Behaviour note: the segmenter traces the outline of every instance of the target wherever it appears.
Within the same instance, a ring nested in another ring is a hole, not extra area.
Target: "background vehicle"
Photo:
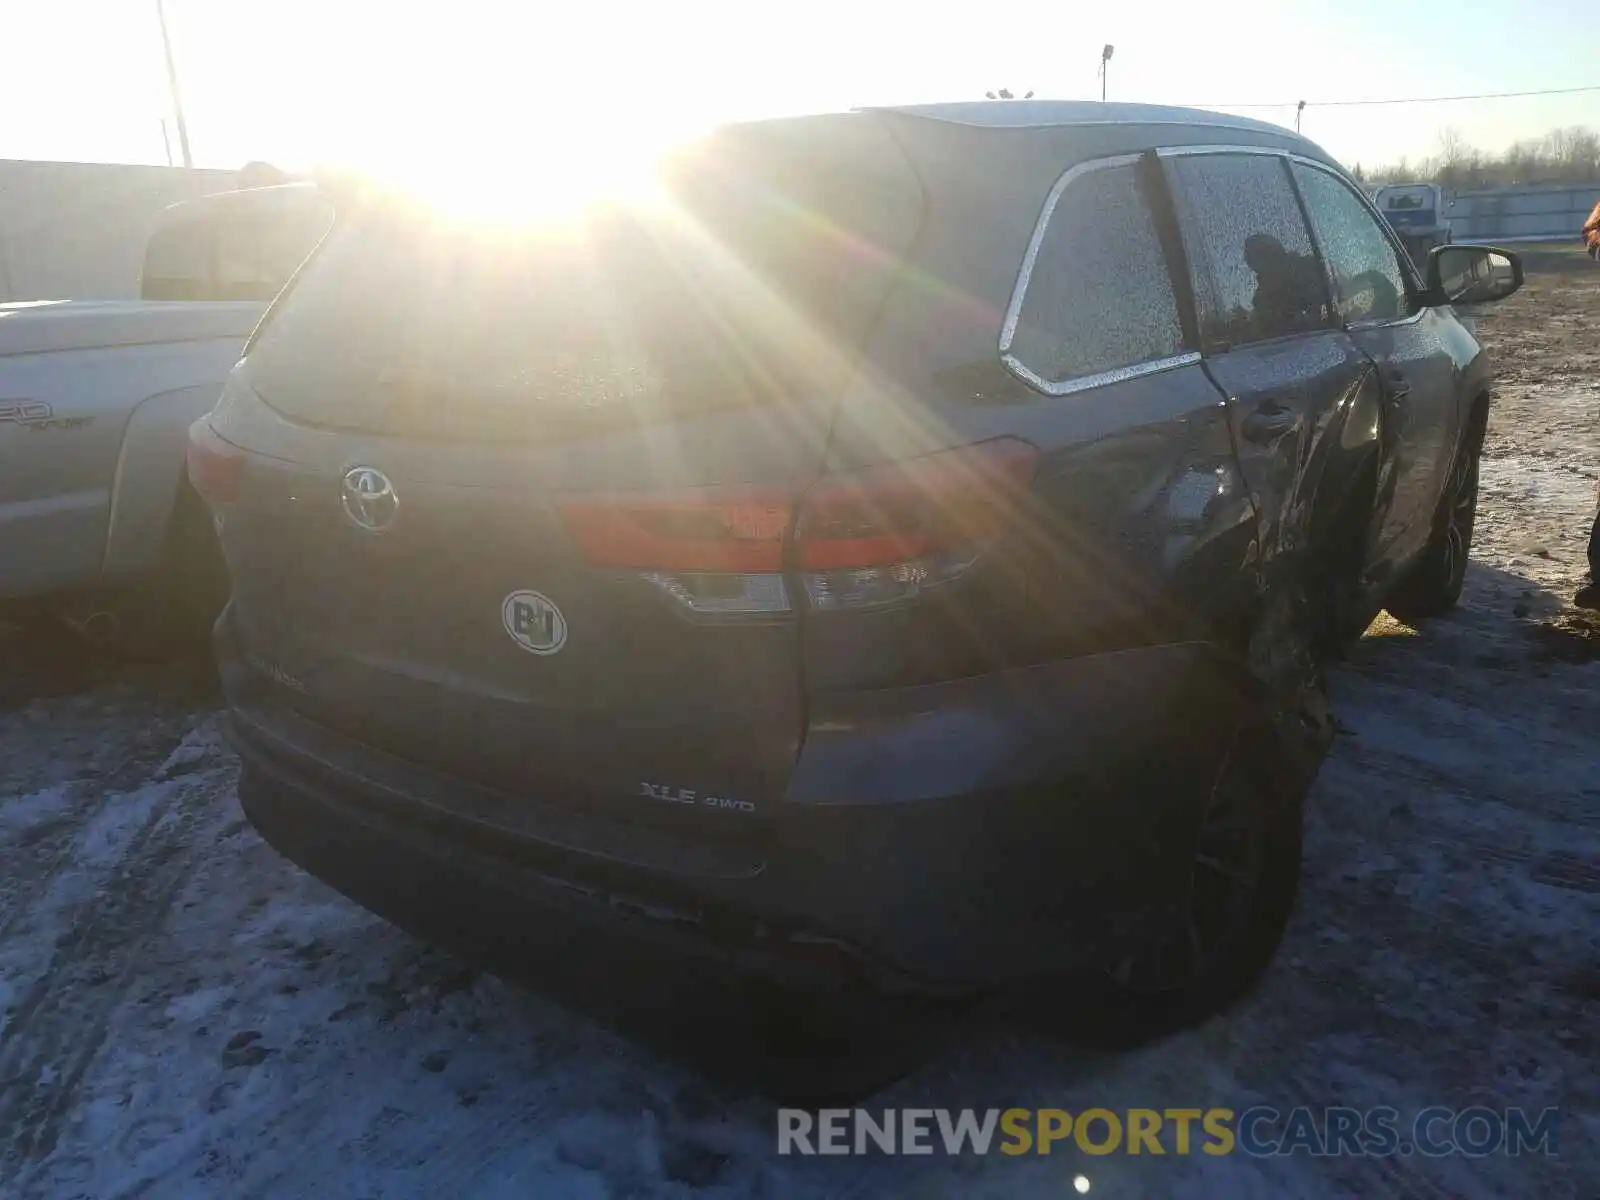
[[[1489,394],[1485,359],[1445,302],[1507,296],[1521,281],[1514,256],[1472,247],[1438,252],[1425,287],[1366,198],[1317,147],[1276,127],[1211,114],[1133,106],[1019,102],[849,113],[725,128],[666,166],[667,206],[594,206],[586,227],[486,236],[399,201],[349,210],[252,340],[215,410],[191,431],[190,474],[216,511],[234,592],[217,634],[247,814],[281,850],[366,903],[426,930],[494,940],[564,923],[616,928],[782,974],[858,973],[891,988],[967,988],[1093,962],[1117,1012],[1149,1028],[1210,1011],[1248,986],[1272,955],[1296,892],[1304,779],[1286,738],[1322,654],[1388,602],[1411,616],[1441,610],[1459,593]]]
[[[0,599],[58,613],[95,640],[136,651],[155,650],[184,635],[202,636],[226,593],[209,519],[184,480],[183,457],[187,426],[214,403],[225,377],[266,305],[325,232],[333,216],[328,202],[310,185],[289,185],[217,194],[166,208],[147,248],[139,301],[70,301],[0,305]]]
[[[1413,260],[1420,265],[1436,246],[1451,244],[1453,239],[1443,189],[1437,184],[1396,184],[1377,188],[1374,193],[1374,202],[1398,236]]]

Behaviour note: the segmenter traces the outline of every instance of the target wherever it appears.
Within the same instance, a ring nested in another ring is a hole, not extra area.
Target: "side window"
[[[216,300],[258,300],[271,299],[282,284],[274,284],[263,255],[263,220],[254,214],[223,215],[216,225],[217,257]]]
[[[1332,278],[1340,316],[1347,322],[1390,320],[1409,316],[1414,310],[1404,273],[1392,244],[1367,207],[1345,183],[1326,171],[1294,163],[1293,169]]]
[[[198,300],[211,298],[212,283],[213,228],[210,222],[191,220],[162,229],[153,235],[148,245],[141,280],[141,294],[144,299],[161,300]]]
[[[1133,164],[1094,169],[1072,180],[1059,196],[1040,242],[1009,343],[1003,349],[1007,357],[1049,385],[1061,384],[1076,378],[1172,356],[1185,350],[1179,310],[1158,231]]]
[[[1332,323],[1325,283],[1296,197],[1281,159],[1270,155],[1208,154],[1174,156],[1167,163],[1193,273],[1203,341],[1210,346],[1234,346],[1323,329]]]

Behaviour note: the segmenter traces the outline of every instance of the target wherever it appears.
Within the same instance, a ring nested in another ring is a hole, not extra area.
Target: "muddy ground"
[[[863,1061],[892,1050],[908,1072],[862,1102],[873,1108],[1391,1106],[1408,1116],[1427,1106],[1560,1109],[1557,1155],[1330,1157],[1086,1156],[1060,1148],[1050,1157],[803,1159],[777,1156],[774,1107],[726,1069],[775,1039],[727,987],[634,964],[612,989],[605,1023],[586,1014],[600,1002],[564,986],[573,969],[560,959],[526,964],[536,990],[511,985],[388,927],[282,860],[244,823],[206,679],[180,667],[115,669],[54,638],[9,636],[0,649],[0,1196],[1061,1196],[1080,1174],[1102,1196],[1571,1196],[1594,1193],[1600,1140],[1600,673],[1590,626],[1564,606],[1578,580],[1600,467],[1600,267],[1567,250],[1532,253],[1526,291],[1479,323],[1503,367],[1484,463],[1478,544],[1461,610],[1415,631],[1382,619],[1335,673],[1331,692],[1342,730],[1310,797],[1304,889],[1283,950],[1256,995],[1202,1028],[1129,1053],[1098,1052],[1071,1022],[980,1013],[946,1026],[912,1052],[878,1038],[849,1051]]]

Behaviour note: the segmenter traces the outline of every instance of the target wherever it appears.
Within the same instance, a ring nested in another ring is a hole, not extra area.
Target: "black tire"
[[[1432,535],[1420,558],[1386,601],[1386,608],[1395,617],[1409,624],[1441,615],[1457,605],[1463,588],[1471,548],[1479,486],[1479,453],[1477,447],[1468,443],[1460,449],[1435,517]]]
[[[1189,1027],[1227,1008],[1251,990],[1271,963],[1281,942],[1297,896],[1302,855],[1303,799],[1310,780],[1280,729],[1265,719],[1240,728],[1214,783],[1206,811],[1191,834],[1186,879],[1173,910],[1112,957],[1086,997],[1096,1035],[1116,1046],[1134,1045]]]
[[[126,588],[104,589],[73,596],[57,608],[58,615],[74,631],[99,648],[126,659],[144,661],[203,654],[208,649],[211,629],[227,598],[229,585],[208,508],[186,483],[177,494],[159,562],[149,575]]]

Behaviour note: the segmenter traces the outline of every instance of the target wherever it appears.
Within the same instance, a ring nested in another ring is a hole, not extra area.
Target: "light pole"
[[[165,16],[163,0],[155,0],[164,49],[166,68],[183,163],[186,168],[192,168],[193,161],[176,69]]]
[[[1102,85],[1102,103],[1106,102],[1106,94],[1108,65],[1114,53],[1114,46],[1110,44],[1105,44],[1102,51],[1099,72]]]

